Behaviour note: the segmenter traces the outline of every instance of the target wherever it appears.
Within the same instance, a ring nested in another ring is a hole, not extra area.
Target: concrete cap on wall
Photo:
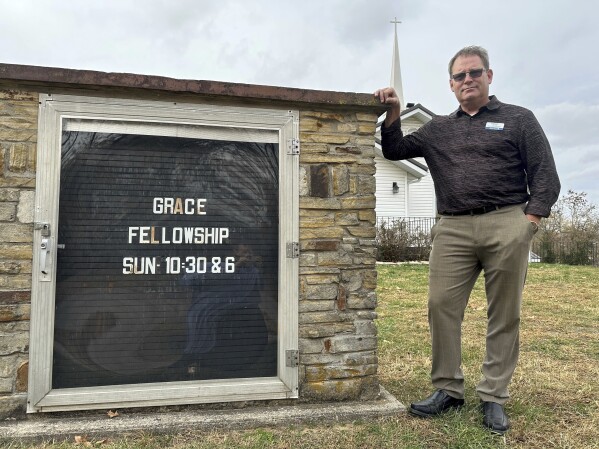
[[[293,104],[298,105],[307,104],[338,108],[361,109],[365,111],[383,113],[386,108],[373,98],[373,94],[327,91],[212,81],[177,79],[169,77],[60,68],[0,63],[0,84],[23,84],[38,88],[56,88],[106,90],[135,90],[158,93],[197,95],[232,99],[239,98],[261,102]]]

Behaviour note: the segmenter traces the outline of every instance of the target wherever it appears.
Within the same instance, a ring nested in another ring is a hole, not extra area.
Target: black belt
[[[485,214],[489,212],[495,211],[507,206],[508,205],[493,205],[489,206],[485,206],[477,208],[466,210],[455,212],[451,212],[443,213],[440,215],[452,216],[475,215],[480,215]]]

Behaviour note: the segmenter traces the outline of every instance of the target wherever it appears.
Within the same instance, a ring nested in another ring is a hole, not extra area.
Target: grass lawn
[[[531,264],[523,303],[521,333],[521,356],[510,389],[512,398],[506,406],[513,428],[503,437],[493,436],[480,426],[481,417],[474,389],[480,375],[480,366],[483,358],[486,323],[486,304],[483,285],[479,279],[468,306],[463,327],[463,366],[466,379],[466,406],[457,412],[451,412],[439,418],[426,420],[404,415],[372,422],[332,425],[259,429],[244,431],[187,433],[168,436],[137,435],[113,441],[92,443],[92,447],[117,448],[315,448],[323,449],[347,448],[599,448],[599,272],[598,268],[555,265]],[[407,404],[430,394],[430,343],[427,320],[427,265],[380,265],[378,285],[379,373],[382,384],[401,401]],[[73,443],[46,443],[33,447],[50,449],[84,447]],[[32,447],[14,444],[10,448]]]

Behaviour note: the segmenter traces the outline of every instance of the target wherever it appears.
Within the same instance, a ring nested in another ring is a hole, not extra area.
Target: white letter
[[[138,228],[140,229],[140,235],[139,242],[140,244],[145,243],[150,243],[149,237],[150,231],[150,227],[144,227],[146,226]]]
[[[223,243],[223,239],[224,239],[228,238],[229,234],[229,232],[228,228],[220,228],[220,242],[218,243]]]
[[[164,210],[163,207],[163,205],[162,198],[154,198],[153,201],[153,213],[156,214],[162,214]]]
[[[193,243],[193,236],[194,228],[190,227],[187,227],[183,228],[184,233],[185,241],[186,244],[190,244]]]
[[[133,258],[131,257],[127,257],[123,258],[123,274],[131,274],[132,270],[133,262]]]
[[[139,229],[139,227],[129,227],[129,236],[128,243],[131,244],[133,239],[133,235],[138,235],[132,231],[135,230]]]
[[[204,210],[205,206],[206,199],[197,199],[197,214],[200,215],[206,215],[206,211]]]
[[[188,198],[186,199],[185,200],[185,206],[184,211],[186,215],[193,215],[194,213],[194,199]]]
[[[182,242],[183,233],[182,228],[178,227],[174,227],[176,228],[173,228],[172,235],[173,243],[176,244],[181,244]]]

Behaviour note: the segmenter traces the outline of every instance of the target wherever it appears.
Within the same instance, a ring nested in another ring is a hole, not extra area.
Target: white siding
[[[423,124],[422,122],[412,117],[409,118],[401,121],[401,128],[404,135],[409,134],[414,131],[421,127]]]
[[[404,169],[377,155],[375,158],[376,170],[376,211],[377,217],[432,217],[436,216],[436,200],[433,182],[429,173],[418,181],[416,177]],[[404,134],[409,134],[422,126],[429,120],[421,115],[417,114],[403,119],[401,124]],[[398,182],[399,192],[394,194],[392,190],[392,182]],[[418,162],[426,165],[423,158],[416,158]]]
[[[408,192],[408,216],[413,217],[434,217],[436,214],[436,200],[432,178],[430,174],[417,181],[414,176],[409,175]]]
[[[406,206],[407,200],[406,196],[407,178],[407,173],[387,160],[378,156],[375,157],[376,171],[376,213],[378,217],[389,216],[406,216]],[[399,193],[393,193],[393,182],[397,182],[399,189]]]

